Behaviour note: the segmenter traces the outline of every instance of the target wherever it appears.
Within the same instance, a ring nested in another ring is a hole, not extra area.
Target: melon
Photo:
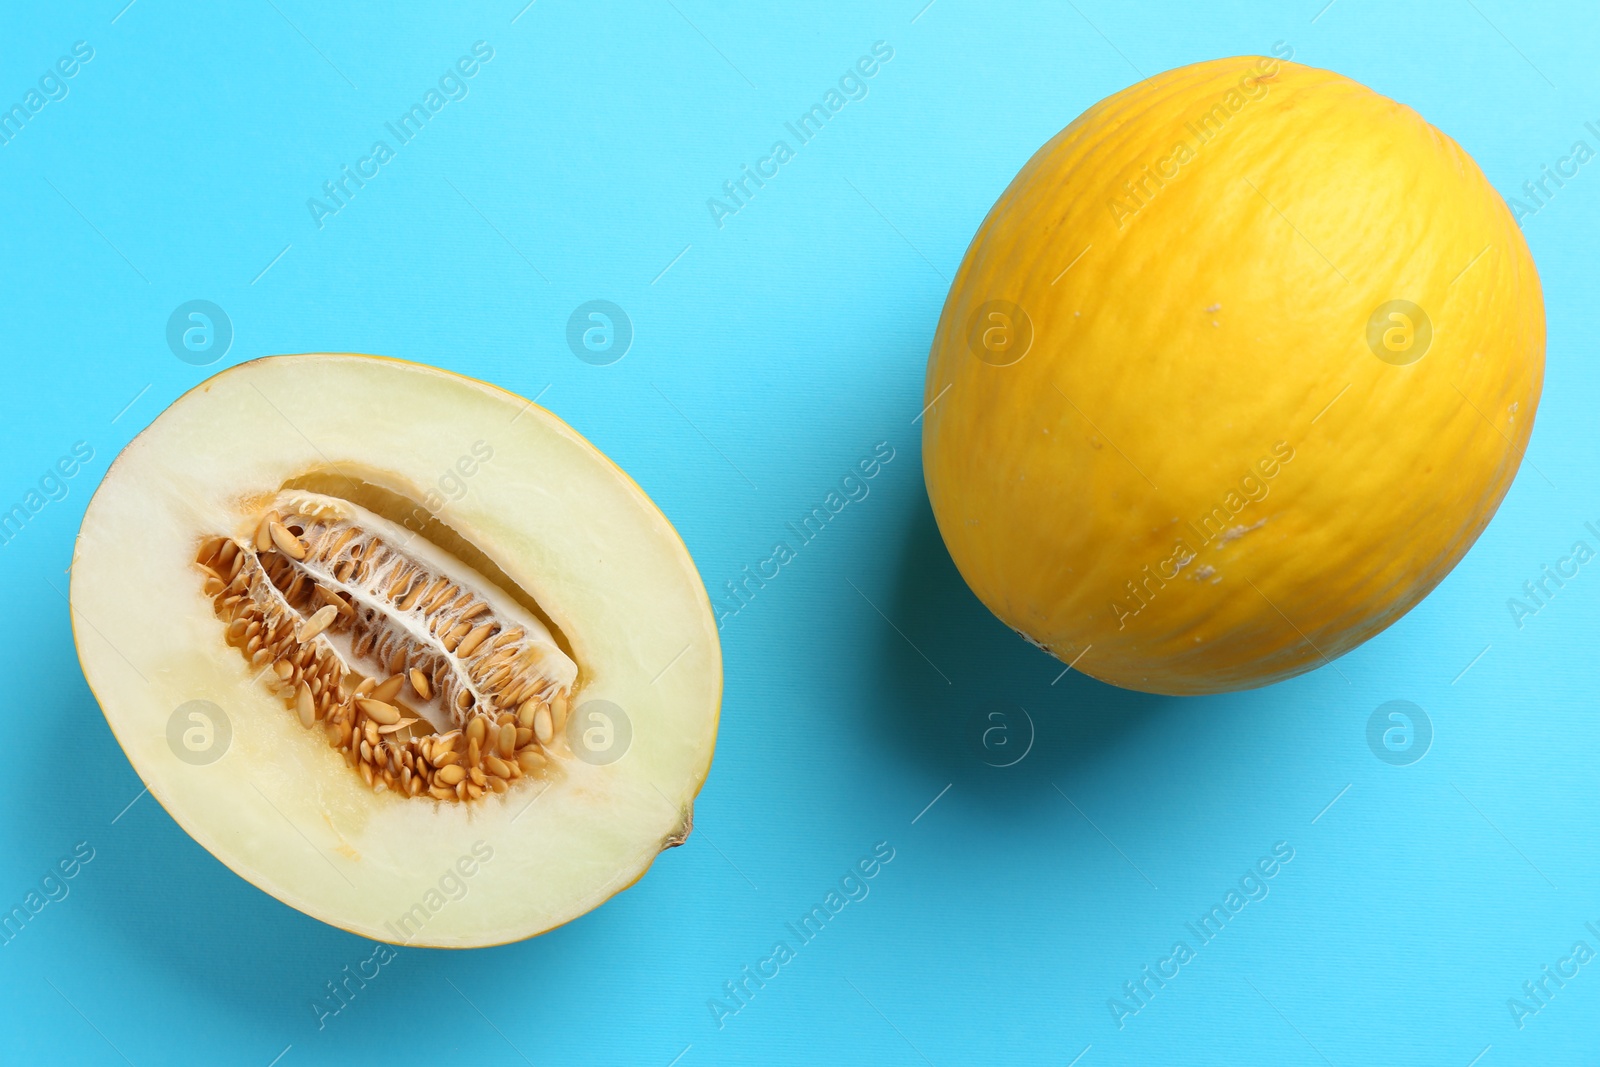
[[[965,581],[998,618],[1067,664],[1113,685],[1163,694],[1204,694],[1263,686],[1330,664],[1398,620],[1450,573],[1486,527],[1517,473],[1532,431],[1543,375],[1545,321],[1538,271],[1510,210],[1465,150],[1411,109],[1339,74],[1264,56],[1203,62],[1154,76],[1095,104],[1036,152],[1010,184],[973,237],[944,305],[926,369],[923,453],[926,483],[940,532]]]
[[[670,523],[628,476],[555,415],[499,388],[417,364],[355,354],[263,358],[228,369],[185,394],[122,450],[89,503],[77,541],[70,580],[73,627],[81,666],[115,736],[151,794],[195,840],[246,880],[310,916],[378,941],[441,947],[479,947],[533,936],[585,913],[640,878],[661,851],[685,841],[714,750],[722,681],[718,634],[697,569]]]

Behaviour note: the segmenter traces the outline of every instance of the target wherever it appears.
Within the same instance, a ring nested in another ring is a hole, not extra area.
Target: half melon
[[[357,355],[295,355],[257,360],[225,371],[181,397],[119,455],[90,503],[77,540],[70,590],[79,661],[116,737],[152,794],[198,842],[248,881],[311,916],[379,941],[443,947],[492,945],[535,935],[583,914],[638,879],[662,850],[684,842],[712,758],[721,696],[721,648],[703,584],[675,529],[630,478],[556,416],[502,389],[417,364]]]

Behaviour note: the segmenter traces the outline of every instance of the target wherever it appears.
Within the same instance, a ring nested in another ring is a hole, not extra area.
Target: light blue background
[[[1547,292],[1550,361],[1529,458],[1493,525],[1453,575],[1405,620],[1336,665],[1266,691],[1187,701],[1128,694],[1068,673],[991,618],[961,583],[932,524],[918,460],[923,361],[950,277],[984,212],[1033,150],[1095,100],[1157,70],[1284,44],[1410,104],[1461,142],[1508,195],[1562,156],[1600,114],[1593,5],[1476,0],[1307,3],[813,3],[780,10],[719,0],[459,4],[448,14],[259,0],[225,6],[106,2],[10,7],[0,19],[0,103],[12,104],[78,39],[96,55],[0,153],[0,353],[5,369],[0,505],[10,507],[78,440],[96,457],[0,554],[10,760],[0,783],[0,904],[9,910],[80,840],[96,857],[0,954],[3,1062],[311,1064],[447,1055],[472,1062],[977,1064],[1546,1064],[1587,1062],[1600,1039],[1600,961],[1589,965],[1519,1030],[1506,1002],[1600,923],[1595,635],[1600,582],[1587,568],[1519,631],[1505,603],[1597,521],[1593,261],[1600,223],[1600,163],[1590,164],[1524,226]],[[119,449],[173,399],[213,371],[266,353],[365,350],[441,365],[541,399],[635,476],[677,526],[716,594],[881,440],[897,457],[835,522],[722,630],[727,686],[718,753],[689,842],[613,902],[544,938],[472,953],[406,950],[320,1031],[310,1002],[373,946],[291,910],[226,871],[144,796],[76,666],[65,599],[73,535],[90,493]],[[869,87],[720,230],[705,205],[880,39],[895,51]],[[1296,855],[1216,941],[1120,1030],[1106,1005],[1280,840]],[[495,57],[344,209],[318,229],[305,204],[480,39]],[[897,850],[870,888],[719,1030],[707,1006],[880,840]],[[236,331],[227,357],[204,369],[175,359],[163,336],[172,310],[191,298],[219,303]],[[591,298],[624,306],[636,333],[626,358],[604,368],[577,360],[564,341],[568,315]],[[1395,698],[1423,707],[1437,735],[1420,763],[1391,767],[1368,750],[1368,715]],[[984,713],[1022,707],[1038,727],[1032,752],[1008,770],[985,765]]]

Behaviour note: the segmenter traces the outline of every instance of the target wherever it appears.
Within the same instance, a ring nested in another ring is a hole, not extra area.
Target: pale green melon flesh
[[[420,365],[362,356],[308,355],[259,360],[226,371],[182,397],[124,450],[89,503],[71,570],[74,632],[85,673],[118,740],[152,794],[195,839],[244,878],[305,913],[373,939],[446,947],[495,944],[534,935],[586,912],[640,877],[662,848],[681,842],[712,757],[721,693],[721,648],[703,585],[679,537],[640,488],[553,414],[499,389]],[[202,538],[237,530],[268,496],[286,486],[325,485],[331,472],[377,486],[370,495],[422,506],[423,527],[479,571],[510,583],[549,623],[580,668],[574,704],[606,700],[626,713],[633,732],[627,754],[607,765],[559,757],[546,777],[519,779],[507,793],[465,803],[442,803],[369,790],[316,729],[306,730],[225,639],[193,561]],[[233,733],[226,754],[208,766],[186,763],[168,744],[168,723],[176,708],[198,699],[224,708]],[[479,442],[492,450],[492,459],[457,465]]]

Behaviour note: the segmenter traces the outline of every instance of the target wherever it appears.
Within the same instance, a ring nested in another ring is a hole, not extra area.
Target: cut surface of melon
[[[639,878],[661,850],[683,842],[714,748],[722,682],[719,639],[702,583],[677,533],[634,482],[557,417],[501,389],[416,364],[351,354],[259,359],[214,376],[178,400],[120,454],[88,507],[74,555],[71,597],[74,633],[84,671],[122,748],[154,796],[194,838],[242,877],[301,911],[364,936],[395,943],[465,948],[527,938],[581,915]]]

